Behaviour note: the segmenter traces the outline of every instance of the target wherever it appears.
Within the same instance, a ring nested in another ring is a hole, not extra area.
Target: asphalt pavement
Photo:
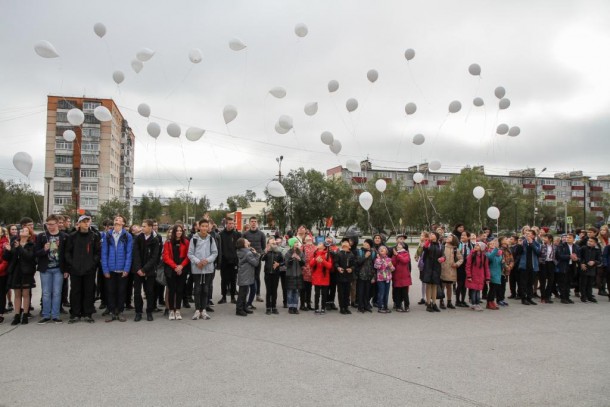
[[[266,316],[262,302],[250,317],[238,317],[232,304],[216,305],[211,320],[190,321],[191,312],[184,311],[184,321],[169,321],[156,314],[153,322],[133,322],[133,311],[127,312],[128,322],[104,323],[99,312],[94,323],[36,325],[37,317],[27,326],[10,327],[10,315],[0,327],[0,348],[4,367],[0,371],[0,405],[5,406],[204,406],[606,406],[610,405],[608,338],[610,334],[610,302],[602,297],[599,304],[563,305],[559,303],[525,307],[514,301],[499,311],[476,312],[464,309],[427,313],[424,306],[416,304],[420,297],[420,282],[415,277],[411,293],[411,312],[405,313],[340,315],[336,310],[319,317],[310,312],[292,315],[280,307],[280,316]],[[217,274],[214,293],[219,293],[220,278]],[[39,289],[34,294],[34,305],[38,305]]]

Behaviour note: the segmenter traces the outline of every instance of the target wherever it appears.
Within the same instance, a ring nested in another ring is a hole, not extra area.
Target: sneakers
[[[152,313],[147,313],[147,321],[151,322],[154,319]]]
[[[178,320],[182,320],[182,317],[180,311],[176,310],[175,313],[175,319]]]
[[[258,296],[256,296],[256,302],[263,302],[265,301],[261,298],[263,297]]]
[[[218,304],[224,304],[228,301],[226,301],[226,297],[224,295],[218,302]]]
[[[72,316],[71,315],[68,321],[68,324],[73,324],[79,322],[80,322],[80,317]]]
[[[42,325],[43,325],[51,321],[51,319],[49,318],[44,318],[40,319],[37,323],[37,324]]]
[[[123,314],[119,314],[116,318],[119,322],[126,322],[126,319]]]
[[[316,315],[320,315],[321,313],[321,311],[319,309],[315,309],[314,314]]]
[[[483,311],[483,309],[480,304],[476,304],[473,309],[474,311],[481,312]]]
[[[192,320],[197,320],[199,319],[201,314],[200,311],[196,310],[193,315]]]
[[[452,303],[452,301],[448,301],[447,304],[447,308],[450,309],[456,309],[455,307]]]
[[[93,323],[96,321],[90,316],[86,316],[84,319],[85,322],[89,323]]]
[[[279,315],[279,312],[277,308],[272,308],[271,314],[272,313],[274,315]]]
[[[267,308],[265,314],[267,315],[271,315],[271,308]]]
[[[175,311],[174,312],[173,310],[169,312],[169,320],[176,320]]]
[[[426,301],[422,298],[418,303],[418,305],[422,305],[426,304]]]
[[[138,322],[142,320],[142,314],[140,313],[136,313],[134,320],[136,322]]]
[[[211,318],[207,313],[205,310],[203,311],[202,311],[200,315],[200,319],[205,320],[210,320]]]

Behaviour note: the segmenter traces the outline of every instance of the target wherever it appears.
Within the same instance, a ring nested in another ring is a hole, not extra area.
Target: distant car
[[[168,224],[159,224],[159,231],[161,232],[165,232],[169,230],[170,229],[170,225]]]
[[[353,236],[362,237],[362,233],[358,227],[356,226],[350,226],[346,231],[344,235],[345,236]]]

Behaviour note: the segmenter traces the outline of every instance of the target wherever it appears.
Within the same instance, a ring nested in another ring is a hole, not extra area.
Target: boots
[[[20,324],[21,323],[22,315],[24,314],[20,313],[19,314],[15,314],[13,321],[11,323],[12,326],[15,326]]]
[[[489,301],[487,302],[487,306],[486,308],[493,310],[499,310],[499,308],[496,303],[495,301]]]
[[[455,309],[455,306],[453,305],[451,300],[450,299],[447,303],[447,308],[451,309]]]

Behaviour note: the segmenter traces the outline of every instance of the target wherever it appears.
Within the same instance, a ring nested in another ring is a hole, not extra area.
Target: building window
[[[70,168],[55,168],[55,177],[72,177],[72,169]]]
[[[81,172],[81,178],[97,178],[98,174],[98,170],[82,169]]]
[[[55,158],[55,163],[58,164],[72,164],[73,161],[72,160],[73,157],[70,155],[56,155]]]
[[[61,140],[56,140],[55,149],[58,150],[73,150],[73,144],[74,143]]]
[[[97,155],[87,155],[83,154],[81,157],[81,164],[90,165],[98,165],[99,163],[99,159]]]
[[[81,146],[81,151],[91,151],[96,152],[100,150],[100,144],[95,142],[83,142]]]
[[[56,118],[56,122],[68,122],[67,117],[67,112],[57,112]]]
[[[66,191],[68,192],[72,190],[72,183],[70,182],[68,182],[54,181],[53,187],[54,189],[54,191]]]
[[[97,102],[84,102],[83,107],[84,110],[93,110],[97,107],[101,105],[101,103]]]
[[[85,123],[94,124],[100,124],[100,123],[95,117],[93,114],[87,114],[89,113],[85,114]]]
[[[80,204],[84,206],[97,206],[98,204],[98,199],[96,198],[86,197],[82,197],[80,201]]]
[[[82,131],[83,137],[97,138],[98,140],[100,137],[100,129],[98,128],[83,128]]]
[[[71,109],[76,107],[75,103],[72,101],[67,100],[63,99],[65,100],[59,100],[57,105],[58,109]]]
[[[72,204],[72,197],[70,196],[55,196],[54,199],[54,204],[57,205],[68,205]]]
[[[81,191],[84,192],[97,192],[98,190],[98,184],[94,183],[82,183],[81,186]]]

